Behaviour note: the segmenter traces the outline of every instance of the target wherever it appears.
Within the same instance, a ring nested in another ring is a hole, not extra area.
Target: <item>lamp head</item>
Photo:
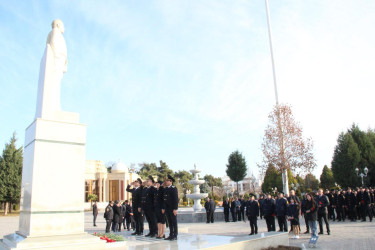
[[[366,166],[364,169],[364,172],[367,176],[368,170],[368,168]]]
[[[359,170],[357,167],[355,170],[358,175]]]

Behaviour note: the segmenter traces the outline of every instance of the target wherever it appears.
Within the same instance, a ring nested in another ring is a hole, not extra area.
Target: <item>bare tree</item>
[[[290,105],[283,104],[281,105],[275,105],[273,111],[268,115],[269,122],[265,130],[265,133],[262,144],[263,159],[262,163],[257,164],[260,169],[261,175],[264,175],[267,168],[270,163],[274,165],[278,171],[282,172],[289,169],[294,173],[306,172],[310,173],[316,166],[315,158],[313,152],[313,143],[311,138],[304,139],[302,135],[302,127],[294,119]]]

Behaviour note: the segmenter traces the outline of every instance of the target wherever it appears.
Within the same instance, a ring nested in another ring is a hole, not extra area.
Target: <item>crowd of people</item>
[[[258,233],[257,220],[265,218],[268,232],[276,231],[276,218],[278,223],[279,232],[288,232],[288,221],[294,238],[298,240],[301,229],[300,218],[304,217],[306,228],[305,233],[316,237],[320,234],[324,234],[323,222],[324,222],[327,234],[330,235],[330,220],[339,222],[347,220],[354,221],[360,220],[364,223],[368,218],[371,223],[375,212],[375,188],[358,188],[354,190],[349,188],[345,190],[326,190],[320,189],[316,192],[305,193],[301,200],[292,189],[289,195],[284,196],[284,192],[279,192],[277,196],[272,196],[271,194],[261,195],[257,201],[253,194],[245,201],[243,197],[234,197],[223,201],[225,223],[230,221],[230,215],[233,222],[250,220],[250,236]],[[111,231],[118,232],[123,228],[128,230],[133,229],[133,235],[143,235],[143,229],[144,217],[146,217],[150,231],[146,236],[169,240],[177,240],[178,231],[177,227],[178,193],[177,188],[172,185],[175,180],[169,174],[167,180],[155,182],[152,175],[144,182],[140,179],[128,186],[126,190],[132,193],[132,204],[126,200],[122,205],[119,201],[109,202],[104,214],[106,221],[106,233]],[[204,206],[207,214],[207,223],[214,223],[214,212],[216,208],[215,201],[207,198]],[[93,207],[94,221],[95,227],[98,210],[95,202]],[[170,226],[170,235],[166,239],[164,232],[166,224]]]
[[[130,204],[127,200],[121,204],[118,200],[114,202],[110,201],[107,207],[105,208],[104,217],[106,221],[106,232],[109,233],[110,231],[117,232],[121,231],[122,227],[128,230],[133,229],[134,231],[131,235],[143,235],[144,225],[144,218],[146,218],[149,228],[149,233],[144,237],[154,237],[158,239],[172,240],[177,240],[178,231],[177,226],[178,196],[178,192],[177,187],[173,186],[174,178],[168,174],[168,178],[162,181],[155,181],[151,175],[148,179],[144,182],[139,178],[128,186],[126,190],[132,194],[132,201]],[[168,224],[170,231],[169,237],[165,237],[165,232],[164,234],[166,224]],[[94,204],[94,226],[96,226],[97,207],[95,208],[96,204]]]
[[[276,231],[276,218],[279,226],[279,232],[288,232],[288,221],[290,225],[290,229],[293,233],[293,238],[298,239],[301,229],[300,222],[300,218],[304,217],[306,228],[305,234],[311,233],[314,237],[324,233],[323,221],[325,225],[327,234],[330,235],[330,229],[329,220],[336,221],[344,221],[347,219],[354,221],[360,220],[365,222],[368,217],[371,223],[375,212],[375,190],[371,188],[357,188],[355,191],[349,188],[346,190],[327,190],[319,189],[317,192],[305,193],[301,199],[296,195],[294,190],[291,190],[290,195],[284,196],[284,192],[279,192],[277,196],[272,196],[271,194],[261,195],[257,201],[254,196],[250,196],[246,202],[242,197],[236,197],[229,199],[223,201],[224,214],[225,222],[229,222],[230,214],[232,218],[232,222],[241,221],[245,221],[245,214],[250,223],[251,235],[258,233],[257,221],[258,217],[265,219],[268,232]]]

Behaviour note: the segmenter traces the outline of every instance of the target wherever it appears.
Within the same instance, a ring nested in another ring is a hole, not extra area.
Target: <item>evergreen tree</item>
[[[318,190],[319,186],[319,181],[314,175],[310,173],[305,176],[305,185],[306,191],[314,191]]]
[[[330,189],[335,186],[335,181],[334,179],[332,170],[326,165],[325,165],[322,171],[322,173],[320,177],[320,186],[325,189]]]
[[[7,212],[8,204],[18,204],[20,200],[21,190],[22,171],[23,153],[22,148],[16,148],[16,134],[14,133],[8,144],[6,144],[1,157],[0,158],[0,202],[5,202],[5,215]]]
[[[222,179],[218,177],[215,177],[211,175],[205,175],[203,179],[205,180],[207,184],[211,187],[211,193],[213,196],[214,192],[214,186],[220,187],[224,186],[222,184]]]
[[[351,134],[349,133],[341,133],[338,138],[338,141],[334,151],[333,159],[331,164],[332,166],[332,170],[334,178],[339,185],[343,187],[356,187],[359,183],[359,179],[355,173],[355,169],[358,165],[361,159],[360,151]]]
[[[237,194],[238,192],[238,182],[243,180],[246,176],[247,172],[247,166],[245,158],[241,154],[238,150],[231,153],[228,159],[228,164],[225,166],[227,166],[226,173],[232,181],[236,182],[237,184]]]
[[[262,186],[262,191],[265,193],[270,192],[274,187],[278,188],[276,189],[281,191],[282,189],[282,180],[281,175],[273,164],[269,164],[268,168],[267,168]]]

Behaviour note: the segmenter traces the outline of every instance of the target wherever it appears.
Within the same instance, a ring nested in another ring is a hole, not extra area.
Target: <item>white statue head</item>
[[[54,19],[56,20],[53,20],[52,24],[50,25],[52,25],[52,29],[57,28],[59,29],[62,34],[63,34],[65,30],[64,25],[62,21],[58,19]]]

